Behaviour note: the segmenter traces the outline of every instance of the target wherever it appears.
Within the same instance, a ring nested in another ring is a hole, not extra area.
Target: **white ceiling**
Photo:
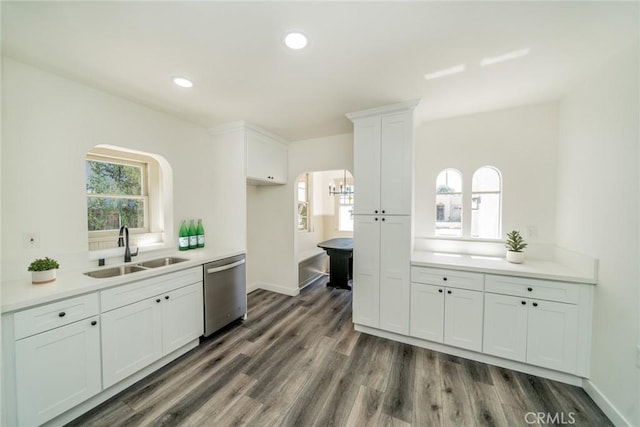
[[[275,2],[2,2],[2,54],[65,75],[207,127],[235,120],[247,120],[291,140],[350,132],[352,128],[344,113],[422,97],[417,113],[418,121],[429,120],[551,100],[561,97],[580,77],[619,50],[638,41],[638,2]],[[301,51],[291,51],[280,42],[287,31],[296,28],[308,35],[309,45]],[[486,67],[479,66],[482,58],[525,48],[531,49],[527,57]],[[465,63],[466,72],[434,80],[425,80],[423,74]],[[181,74],[195,80],[194,89],[183,89],[172,84],[170,77]]]

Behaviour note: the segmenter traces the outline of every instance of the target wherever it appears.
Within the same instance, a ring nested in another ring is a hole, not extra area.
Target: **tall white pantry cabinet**
[[[354,122],[354,183],[356,190],[354,205],[353,318],[354,323],[402,334],[409,333],[411,226],[413,125],[413,112],[419,101],[414,100],[374,109],[346,114]]]

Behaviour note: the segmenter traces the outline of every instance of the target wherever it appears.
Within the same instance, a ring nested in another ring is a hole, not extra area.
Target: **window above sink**
[[[107,145],[100,145],[91,149],[86,156],[85,167],[86,209],[88,244],[91,259],[107,258],[118,255],[113,251],[118,249],[118,233],[121,226],[125,225],[130,229],[130,246],[144,249],[161,249],[169,247],[171,243],[167,241],[167,236],[173,236],[174,231],[172,212],[173,188],[172,169],[168,162],[160,155]]]

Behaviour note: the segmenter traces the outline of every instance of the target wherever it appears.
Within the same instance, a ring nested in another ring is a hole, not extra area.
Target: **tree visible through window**
[[[146,165],[142,163],[119,161],[112,159],[93,156],[86,160],[86,181],[88,228],[89,232],[115,230],[126,224],[130,229],[148,230],[146,218],[147,207],[146,180]]]
[[[500,173],[496,168],[489,166],[485,166],[476,170],[472,178],[471,219],[471,237],[488,238],[500,238],[501,234],[501,178]]]
[[[462,177],[459,171],[449,168],[440,172],[436,181],[436,221],[435,234],[439,236],[462,236]]]

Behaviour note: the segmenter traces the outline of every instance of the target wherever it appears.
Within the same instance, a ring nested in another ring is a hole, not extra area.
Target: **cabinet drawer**
[[[105,312],[155,296],[159,294],[198,282],[202,282],[203,277],[202,266],[192,268],[172,273],[112,288],[101,292],[101,311]]]
[[[568,283],[506,276],[486,275],[485,282],[485,290],[488,292],[553,301],[577,304],[579,300],[579,290],[578,285]]]
[[[419,267],[413,266],[411,273],[411,278],[412,282],[422,283],[457,288],[482,291],[484,287],[484,275],[480,273],[465,272],[461,271],[444,269],[437,269],[425,267]]]
[[[14,323],[15,339],[19,339],[69,324],[98,314],[98,296],[96,292],[78,297],[68,299],[40,306],[15,313],[14,318]]]

